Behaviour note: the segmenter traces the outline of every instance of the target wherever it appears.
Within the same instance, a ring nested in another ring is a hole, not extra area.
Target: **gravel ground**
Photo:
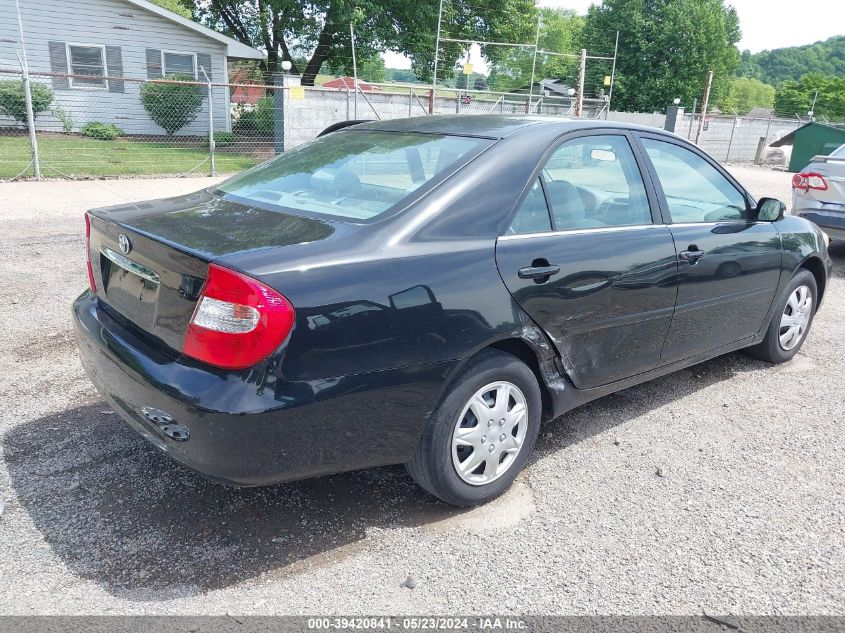
[[[69,320],[69,303],[86,285],[81,211],[90,206],[180,193],[210,184],[209,179],[0,184],[1,317],[0,458],[0,614],[526,613],[531,614],[845,614],[845,387],[844,276],[837,272],[806,345],[793,362],[775,368],[735,353],[596,401],[546,425],[531,464],[502,499],[479,509],[458,512],[418,491],[400,467],[381,468],[270,488],[237,490],[208,483],[174,465],[118,420],[86,381],[77,358]],[[739,166],[733,170],[754,192],[789,199],[789,174]],[[840,268],[845,262],[845,244],[833,249]],[[400,587],[410,574],[416,588]]]

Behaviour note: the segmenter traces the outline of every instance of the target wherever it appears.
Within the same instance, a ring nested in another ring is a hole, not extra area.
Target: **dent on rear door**
[[[676,253],[671,235],[666,227],[655,225],[648,227],[627,227],[623,229],[550,234],[542,236],[508,236],[499,238],[496,251],[497,263],[504,282],[521,307],[545,330],[556,346],[569,377],[578,388],[592,388],[657,367],[675,305]],[[543,283],[519,277],[518,270],[541,258],[560,267],[560,273]]]

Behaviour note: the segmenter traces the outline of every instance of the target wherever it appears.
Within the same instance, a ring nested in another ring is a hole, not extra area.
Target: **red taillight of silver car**
[[[822,175],[814,172],[804,172],[794,174],[792,180],[792,188],[806,191],[810,189],[821,190],[823,191],[828,189],[827,183]]]
[[[295,313],[292,304],[282,295],[263,283],[250,277],[215,264],[209,264],[208,278],[189,325],[183,349],[185,355],[214,366],[226,369],[242,369],[250,367],[265,359],[282,344],[292,330]]]

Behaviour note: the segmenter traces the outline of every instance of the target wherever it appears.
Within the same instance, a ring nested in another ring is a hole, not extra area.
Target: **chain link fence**
[[[680,135],[694,142],[698,139],[699,146],[721,162],[749,162],[766,160],[766,147],[804,124],[796,118],[734,116],[715,114],[706,114],[702,122],[700,114],[687,114],[677,122],[675,132]]]
[[[90,85],[92,76],[82,75],[30,72],[38,166],[43,177],[84,178],[129,176],[226,174],[240,171],[312,139],[331,124],[352,119],[377,120],[436,114],[528,113],[570,117],[575,113],[575,99],[540,95],[534,96],[492,91],[443,89],[433,93],[429,86],[373,83],[345,84],[340,88],[306,87],[296,85],[296,78],[279,76],[275,84],[220,83],[169,79],[143,79],[121,76],[97,77],[98,86]],[[0,69],[0,179],[34,177],[36,155],[30,142],[21,70]],[[584,99],[582,117],[606,116],[606,100]],[[85,90],[73,90],[74,82]]]
[[[37,156],[41,174],[46,177],[84,177],[207,174],[239,171],[273,155],[272,143],[263,142],[255,131],[243,129],[240,145],[235,142],[229,85],[197,81],[147,80],[128,77],[99,77],[92,79],[90,75],[30,73],[33,119],[37,143]],[[0,68],[0,178],[8,179],[35,175],[34,154],[29,138],[21,72]],[[74,85],[85,89],[73,90]]]
[[[429,85],[339,82],[339,87],[302,87],[295,76],[278,76],[276,84],[226,83],[104,76],[98,89],[87,85],[85,90],[56,89],[92,80],[90,76],[30,73],[38,163],[43,177],[82,178],[133,176],[174,176],[236,173],[310,140],[332,124],[348,120],[381,120],[435,114],[535,114],[573,118],[577,99],[547,93],[535,94],[442,88],[433,93]],[[798,119],[706,116],[698,144],[723,162],[753,161],[758,155],[762,138],[764,146],[800,126]],[[0,68],[0,180],[35,176],[34,154],[28,131],[20,70]],[[583,99],[581,117],[607,119],[664,128],[666,115],[609,112],[606,97]],[[700,117],[687,114],[677,120],[674,131],[694,141]]]

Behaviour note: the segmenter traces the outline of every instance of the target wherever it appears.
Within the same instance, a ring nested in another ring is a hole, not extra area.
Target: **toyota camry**
[[[90,210],[86,214],[88,287],[72,306],[83,364],[94,385],[127,423],[175,460],[211,478],[242,486],[262,485],[380,465],[403,464],[420,486],[453,505],[476,505],[502,494],[525,465],[542,423],[596,398],[737,349],[774,364],[788,361],[800,350],[824,295],[831,267],[826,235],[809,221],[785,214],[784,204],[772,198],[755,199],[712,158],[682,138],[659,130],[607,122],[487,115],[425,117],[339,125],[312,141],[208,189],[176,198]]]

